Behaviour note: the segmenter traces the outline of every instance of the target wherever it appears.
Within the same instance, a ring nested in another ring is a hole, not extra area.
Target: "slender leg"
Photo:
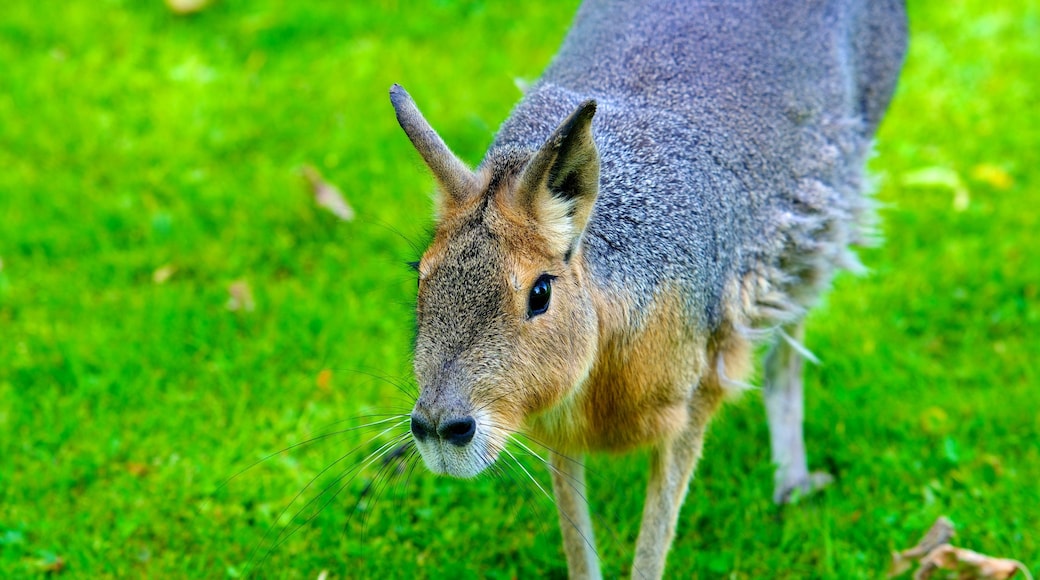
[[[808,470],[803,431],[804,412],[803,399],[803,356],[781,336],[773,346],[765,360],[765,377],[764,400],[769,424],[772,460],[776,467],[774,501],[778,503],[787,503],[796,494],[810,493],[830,483],[833,479],[829,474],[818,472],[810,474]],[[804,336],[804,326],[800,323],[786,330],[792,339],[801,343]]]
[[[602,577],[599,566],[599,558],[596,552],[591,518],[586,498],[584,465],[577,460],[563,457],[554,453],[551,457],[553,489],[559,514],[560,524],[568,566],[569,578],[574,579],[598,579]]]
[[[654,449],[651,459],[651,471],[632,573],[632,578],[645,579],[660,579],[664,572],[666,557],[674,536],[679,512],[687,491],[689,482],[702,451],[704,429],[707,421],[693,421],[688,429],[676,438],[659,445]]]

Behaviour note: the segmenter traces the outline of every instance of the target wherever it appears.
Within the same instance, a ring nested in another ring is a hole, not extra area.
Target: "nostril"
[[[460,419],[455,419],[447,421],[441,424],[437,431],[440,437],[457,446],[465,446],[473,439],[476,428],[475,420],[470,416]]]
[[[424,441],[430,434],[433,430],[432,426],[425,420],[413,414],[411,417],[411,430],[414,437],[420,441]]]

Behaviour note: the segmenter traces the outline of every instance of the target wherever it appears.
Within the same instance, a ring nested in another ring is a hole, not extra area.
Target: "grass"
[[[363,431],[349,431],[273,457],[221,487],[222,482],[258,459],[321,433],[364,423],[363,415],[408,411],[409,400],[392,382],[408,384],[414,280],[404,263],[415,257],[428,229],[430,179],[396,125],[385,93],[393,81],[407,86],[444,137],[466,160],[477,161],[519,94],[515,80],[536,78],[564,34],[576,3],[528,3],[519,13],[495,2],[345,3],[223,0],[195,17],[174,17],[158,0],[44,3],[13,0],[0,16],[0,577],[25,577],[60,569],[69,577],[237,577],[259,566],[263,576],[313,578],[326,569],[332,577],[564,577],[566,571],[553,509],[533,486],[486,478],[466,482],[367,468],[337,498],[316,493],[332,479],[319,471],[367,440]],[[879,577],[886,569],[889,550],[910,546],[938,515],[947,514],[959,525],[961,546],[1020,559],[1040,571],[1040,259],[1040,107],[1040,10],[1035,3],[974,0],[911,5],[912,49],[872,166],[879,178],[886,244],[863,254],[872,276],[840,278],[825,305],[812,315],[808,341],[825,363],[808,371],[808,436],[812,464],[836,473],[838,483],[820,496],[783,510],[773,507],[764,414],[757,394],[727,407],[713,426],[707,451],[684,508],[668,570],[673,577]],[[627,573],[641,507],[646,457],[591,457],[589,478],[607,576]],[[313,205],[297,174],[304,163],[314,164],[345,192],[360,218],[344,224]],[[266,531],[292,523],[278,513],[318,475],[297,506],[319,497],[296,521],[315,517],[277,547]],[[228,311],[228,285],[245,280],[256,295],[254,311]],[[548,486],[548,475],[529,460],[531,472]],[[160,284],[152,276],[164,266],[174,273]]]

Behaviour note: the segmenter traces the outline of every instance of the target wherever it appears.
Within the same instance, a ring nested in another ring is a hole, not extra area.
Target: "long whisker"
[[[413,401],[418,397],[418,389],[412,383],[408,382],[399,383],[395,380],[391,380],[390,376],[382,374],[364,369],[351,368],[353,369],[339,369],[347,372],[351,372],[364,375],[383,382],[396,388],[408,397]]]
[[[345,459],[378,438],[395,429],[403,426],[406,422],[402,421],[385,429],[365,442],[355,447],[324,468],[307,483],[279,513],[274,521],[276,525],[290,508],[319,478]],[[274,538],[275,544],[268,549],[263,557],[257,565],[258,568],[266,561],[270,554],[292,536],[299,529],[311,521],[322,510],[318,510],[314,516],[298,526],[290,533],[283,538],[284,529]],[[302,512],[312,505],[334,485],[338,484],[354,467],[346,469],[337,479],[314,498],[309,501],[293,516],[291,521],[296,519]],[[258,551],[268,540],[275,527],[271,527],[267,531],[250,558],[250,563],[254,560]],[[394,441],[404,437],[407,433],[394,439]],[[385,444],[378,449],[382,449],[390,444]]]
[[[518,518],[522,507],[527,506],[536,511],[534,521],[540,523],[541,533],[547,533],[552,519],[547,517],[542,505],[536,501],[535,494],[528,485],[521,485],[526,482],[518,479],[519,471],[506,461],[492,464],[491,468],[498,479],[520,491],[521,495],[520,502],[515,507],[513,514],[514,519]],[[492,461],[489,455],[485,461]]]
[[[388,455],[383,460],[383,464],[376,476],[374,490],[370,504],[375,505],[394,481],[400,477],[399,468],[404,454],[414,443],[410,440],[398,446]],[[361,534],[360,539],[362,548],[365,544],[366,532],[372,511],[367,509],[361,513]],[[354,509],[350,517],[357,511],[363,498],[359,496]]]
[[[555,500],[527,470],[519,461],[505,446],[503,450],[529,478],[535,485],[549,500],[551,504],[555,505]],[[597,559],[599,559],[599,554],[594,545],[585,535],[578,526],[566,512],[565,510],[558,510],[558,513],[565,518],[578,533]]]
[[[536,438],[527,432],[515,430],[510,433],[523,438],[568,462],[577,466],[584,468],[587,474],[595,475],[594,471],[590,469],[586,463],[578,459],[572,457],[552,447]],[[514,437],[513,441],[517,441],[517,437]]]
[[[407,453],[403,460],[408,466],[401,490],[397,497],[397,502],[394,507],[394,513],[400,513],[403,507],[403,496],[408,490],[411,478],[418,463],[417,456],[417,451],[413,440],[408,446]]]
[[[320,431],[344,423],[358,419],[362,419],[378,417],[382,417],[386,418],[385,421],[374,422],[361,427],[376,425],[383,422],[391,420],[395,418],[402,419],[410,419],[410,415],[406,413],[382,413],[380,414],[369,414],[337,421],[324,425],[318,429]]]
[[[286,534],[284,528],[276,539],[276,543],[266,552],[263,559],[259,563],[257,567],[261,567],[270,555],[300,530],[318,517],[324,510],[354,479],[360,473],[387,452],[387,450],[408,435],[403,434],[378,448],[383,451],[362,464],[351,467],[343,471],[332,483],[327,486],[292,516],[291,521],[295,521],[309,507],[313,505],[331,489],[341,483],[346,476],[353,472],[355,473],[344,483],[308,518],[294,527],[290,532]]]
[[[547,467],[552,472],[567,480],[565,482],[574,492],[587,506],[591,505],[582,489],[585,485],[573,476],[561,470],[550,462],[546,460],[526,447],[522,442],[515,438],[511,440],[527,450],[527,454],[537,459]],[[621,539],[612,526],[608,525],[602,518],[590,510],[589,514],[599,525],[599,529],[605,529],[609,534],[615,545],[621,545]],[[644,579],[646,577],[640,570],[633,568],[633,575],[637,574]]]
[[[398,418],[406,417],[403,415],[387,415],[387,418],[362,425],[336,431],[319,435],[307,440],[291,445],[276,452],[270,454],[252,463],[236,473],[219,485],[214,491],[218,491],[230,483],[237,478],[263,462],[292,450],[327,438],[361,429],[371,428]],[[384,415],[365,415],[357,418],[366,418]],[[351,418],[340,422],[352,420]]]
[[[550,462],[546,460],[526,446],[520,439],[515,437],[511,440],[522,448],[531,456],[537,459],[555,473],[570,480],[570,485],[586,504],[588,504],[587,499],[582,495],[577,486],[582,485],[583,484],[571,474],[561,471]]]
[[[582,490],[586,486],[572,475],[561,470],[526,445],[520,438],[526,439],[532,443],[536,444],[558,457],[583,468],[588,476],[595,477],[595,472],[587,468],[584,462],[561,453],[527,433],[521,431],[508,429],[496,424],[491,424],[494,428],[511,435],[510,441],[516,444],[524,450],[526,455],[533,457],[543,464],[553,473],[560,475],[566,483],[586,505],[590,505],[587,497]],[[622,545],[621,539],[614,528],[594,512],[590,511],[590,515],[600,528],[606,530],[615,545]],[[633,568],[632,573],[640,577],[646,577],[640,570]],[[586,542],[590,541],[586,538]]]

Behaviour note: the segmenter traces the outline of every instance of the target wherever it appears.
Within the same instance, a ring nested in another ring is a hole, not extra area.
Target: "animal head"
[[[411,415],[411,428],[419,451],[431,472],[471,478],[495,462],[511,433],[520,429],[529,418],[552,407],[573,392],[588,377],[597,349],[597,320],[583,264],[581,239],[599,190],[599,158],[590,129],[596,102],[585,102],[566,118],[538,151],[493,150],[475,172],[454,155],[421,114],[408,94],[396,84],[390,92],[398,120],[438,183],[437,221],[433,240],[418,264],[417,327],[413,368],[421,391]]]

